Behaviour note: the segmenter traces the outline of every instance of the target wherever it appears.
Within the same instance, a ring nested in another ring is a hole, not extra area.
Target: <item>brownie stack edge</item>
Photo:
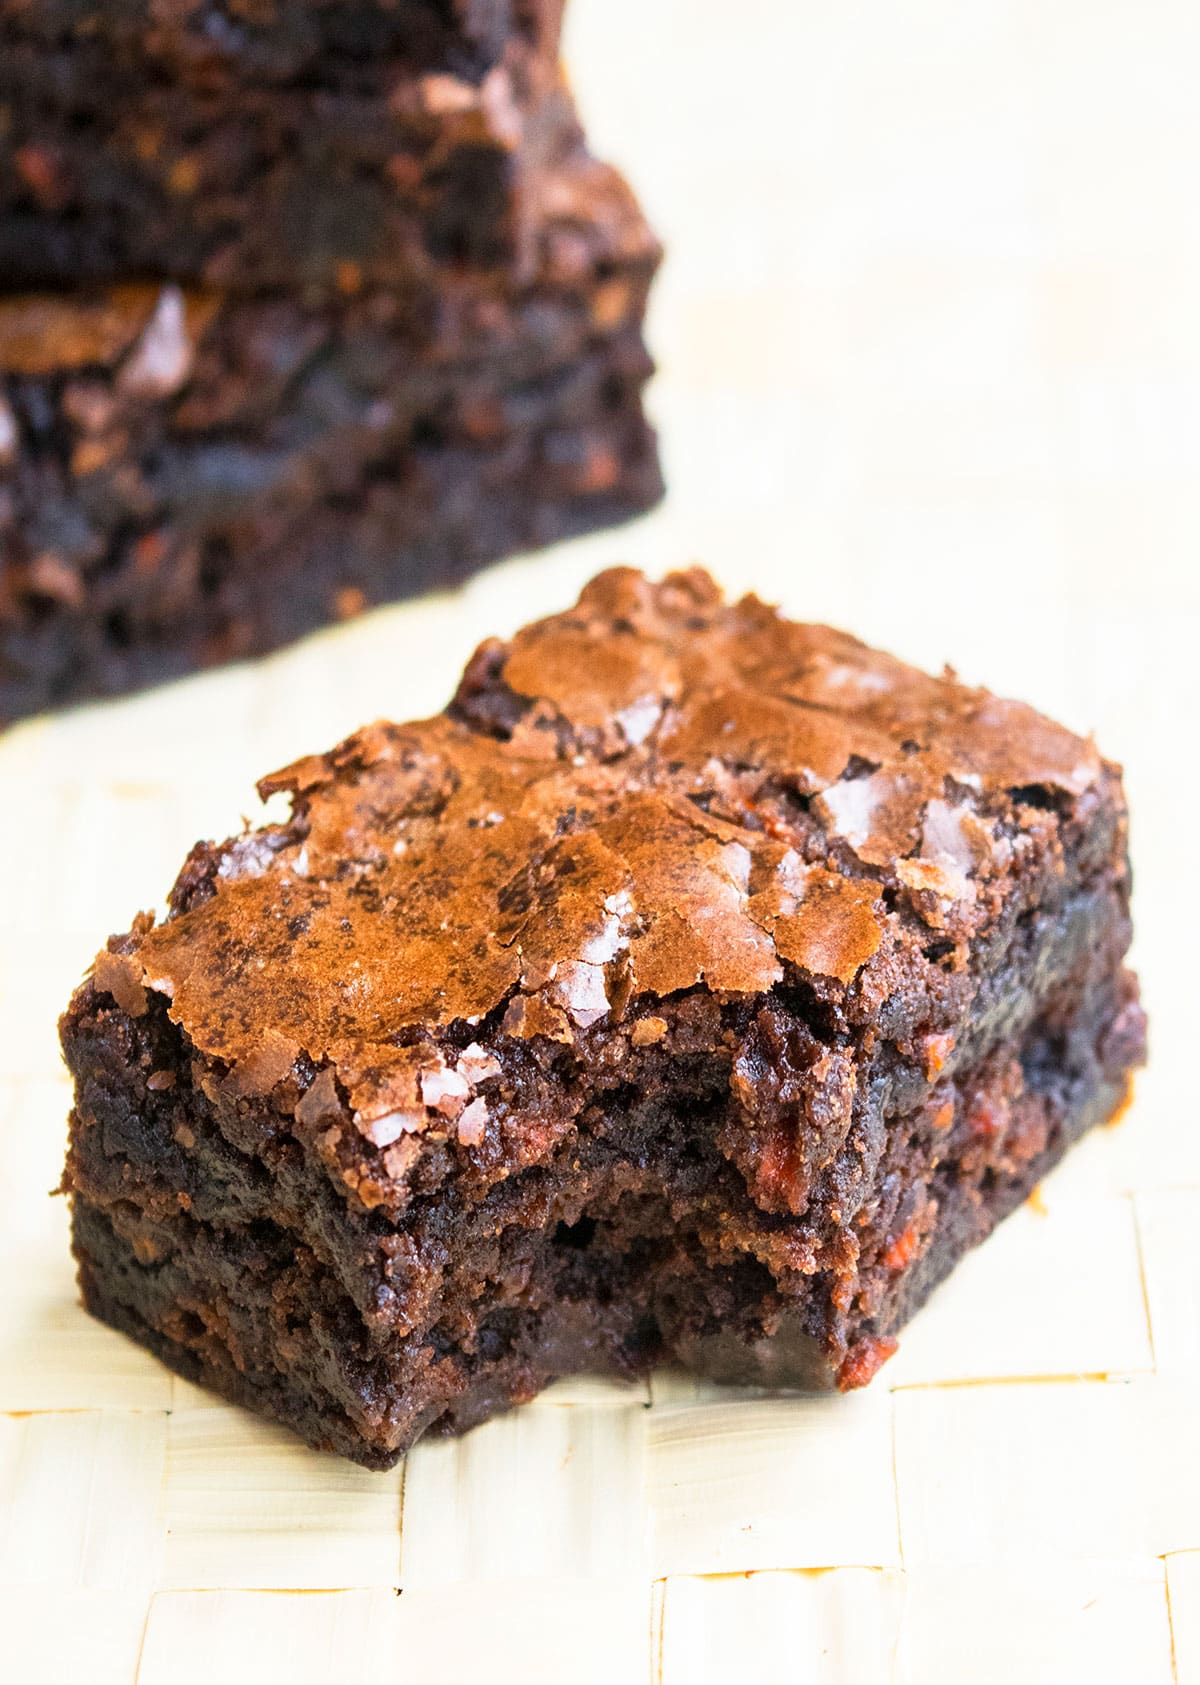
[[[589,155],[558,60],[559,1],[333,0],[316,8],[285,0],[249,11],[210,0],[167,10],[132,1],[112,7],[0,3],[0,723],[87,695],[112,694],[201,666],[268,650],[321,624],[404,594],[457,581],[483,562],[638,514],[662,495],[655,444],[640,398],[651,368],[641,335],[647,291],[661,254],[635,199],[618,174]]]
[[[67,1179],[84,1302],[182,1372],[372,1467],[387,1466],[425,1430],[460,1431],[576,1369],[638,1372],[672,1359],[719,1378],[845,1390],[870,1382],[914,1309],[1089,1128],[1117,1112],[1144,1052],[1144,1022],[1131,972],[1127,818],[1119,771],[1087,743],[1021,705],[920,673],[829,629],[792,624],[753,599],[729,605],[698,571],[653,585],[626,569],[596,579],[572,611],[480,648],[445,715],[409,725],[380,724],[261,783],[262,794],[290,793],[291,818],[191,854],[166,916],[111,940],[63,1019],[63,1047],[76,1084]]]

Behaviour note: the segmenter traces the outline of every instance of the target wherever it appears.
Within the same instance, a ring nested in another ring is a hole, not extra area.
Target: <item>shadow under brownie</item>
[[[1020,1200],[1081,1132],[1117,1109],[1143,1049],[1144,1024],[1124,958],[1129,939],[1126,819],[1119,774],[1092,746],[1021,705],[920,673],[829,629],[792,624],[752,598],[729,606],[699,571],[654,584],[620,570],[594,580],[575,610],[479,649],[445,715],[407,726],[381,724],[262,783],[294,801],[290,820],[192,851],[161,926],[145,917],[101,954],[62,1023],[77,1096],[67,1172],[85,1303],[189,1375],[370,1466],[387,1466],[426,1428],[459,1430],[576,1368],[639,1370],[671,1357],[720,1377],[848,1388],[865,1383],[894,1348],[896,1332],[937,1281]]]

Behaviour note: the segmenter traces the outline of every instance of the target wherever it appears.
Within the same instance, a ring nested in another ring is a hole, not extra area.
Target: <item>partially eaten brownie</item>
[[[1020,704],[919,672],[834,630],[791,623],[752,597],[730,606],[698,570],[655,584],[622,569],[595,579],[574,609],[477,651],[446,713],[415,725],[380,724],[262,781],[260,793],[291,792],[291,819],[192,851],[160,925],[145,915],[100,955],[62,1023],[77,1092],[67,1173],[84,1302],[184,1373],[369,1466],[387,1467],[428,1427],[459,1431],[575,1369],[639,1370],[671,1357],[711,1375],[801,1386],[861,1386],[895,1347],[895,1332],[960,1256],[1021,1201],[1077,1135],[1118,1109],[1145,1042],[1135,981],[1122,963],[1130,938],[1126,816],[1119,771],[1084,741]]]

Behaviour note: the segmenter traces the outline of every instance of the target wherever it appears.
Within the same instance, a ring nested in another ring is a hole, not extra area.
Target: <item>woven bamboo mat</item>
[[[598,146],[629,164],[672,248],[653,321],[671,500],[640,526],[492,572],[460,595],[382,613],[271,661],[12,731],[0,743],[0,1652],[4,1679],[118,1685],[255,1680],[724,1681],[758,1675],[832,1684],[1200,1680],[1200,1140],[1189,1077],[1197,926],[1192,850],[1200,804],[1182,733],[1200,717],[1195,651],[1200,647],[1200,230],[1194,206],[1200,13],[1183,3],[920,0],[904,8],[702,0],[573,0],[571,55]],[[872,1388],[843,1400],[751,1396],[664,1373],[644,1388],[577,1380],[460,1441],[421,1445],[395,1474],[371,1477],[188,1387],[76,1308],[57,1181],[68,1101],[53,1021],[98,944],[164,892],[191,841],[235,829],[259,774],[382,714],[402,718],[439,706],[476,638],[566,602],[594,567],[625,558],[658,570],[694,557],[806,617],[832,620],[908,656],[1038,702],[1125,759],[1135,820],[1139,964],[1152,1017],[1153,1057],[1125,1122],[1090,1139],[935,1298]]]

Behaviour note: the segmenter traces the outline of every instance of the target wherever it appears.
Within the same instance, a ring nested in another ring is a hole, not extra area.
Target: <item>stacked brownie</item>
[[[456,580],[482,561],[627,515],[650,505],[661,491],[654,444],[640,405],[649,366],[640,328],[659,250],[626,183],[587,151],[557,57],[560,0],[0,0],[0,718],[272,647],[322,622],[431,583]]]
[[[920,672],[827,628],[792,624],[753,598],[729,605],[698,571],[655,585],[626,570],[594,580],[575,609],[478,650],[445,714],[406,726],[380,723],[261,782],[261,793],[289,792],[291,817],[191,854],[161,924],[144,914],[101,954],[62,1022],[76,1093],[67,1176],[84,1302],[189,1376],[371,1466],[386,1466],[425,1428],[459,1430],[575,1368],[638,1370],[670,1357],[718,1377],[853,1388],[871,1379],[906,1319],[962,1255],[1012,1210],[1080,1134],[1118,1109],[1145,1043],[1135,980],[1123,964],[1130,937],[1126,810],[1119,772],[1094,747],[1021,704]]]

